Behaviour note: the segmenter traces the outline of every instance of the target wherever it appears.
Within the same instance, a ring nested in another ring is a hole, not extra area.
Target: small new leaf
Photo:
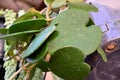
[[[62,6],[66,3],[66,0],[50,0],[49,2],[46,0],[44,0],[44,3],[48,6],[50,3],[51,5],[51,7],[54,8],[58,8]]]

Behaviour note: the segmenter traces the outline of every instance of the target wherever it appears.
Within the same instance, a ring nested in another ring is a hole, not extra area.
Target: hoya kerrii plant
[[[83,80],[87,77],[90,72],[91,68],[88,64],[84,62],[85,58],[92,53],[97,50],[105,62],[107,61],[104,51],[101,49],[100,45],[102,38],[102,33],[101,29],[97,26],[95,26],[93,22],[90,18],[89,16],[89,12],[91,11],[98,12],[97,8],[86,3],[85,3],[81,0],[44,0],[45,3],[47,7],[41,11],[38,11],[33,8],[30,9],[21,16],[16,18],[12,24],[5,28],[1,28],[0,31],[3,35],[4,36],[0,36],[0,40],[1,39],[5,40],[5,54],[4,58],[5,62],[4,65],[6,72],[5,76],[5,80],[45,80],[43,72],[47,73],[49,71],[53,72],[55,75],[65,80]],[[6,17],[7,20],[11,19]]]

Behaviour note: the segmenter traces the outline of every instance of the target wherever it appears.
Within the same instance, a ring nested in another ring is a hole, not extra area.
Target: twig
[[[24,61],[23,57],[20,63],[20,65],[24,70],[27,69],[24,65],[23,66],[25,59]]]
[[[29,80],[30,75],[30,71],[29,70],[27,71],[26,80]]]
[[[22,66],[18,71],[13,74],[8,80],[12,80],[23,70]],[[30,63],[26,63],[24,66],[26,67],[30,65]]]
[[[47,8],[46,13],[46,19],[47,21],[51,21],[50,16],[49,14],[52,6],[52,3],[50,3]]]
[[[25,70],[27,71],[26,80],[29,80],[31,70],[38,64],[36,63],[35,63],[31,65]]]

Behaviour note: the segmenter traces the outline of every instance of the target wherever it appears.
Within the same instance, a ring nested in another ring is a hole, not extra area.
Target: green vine
[[[5,25],[8,26],[4,29],[0,29],[0,32],[4,34],[3,36],[0,36],[0,39],[4,39],[6,43],[5,46],[5,50],[6,52],[5,57],[5,61],[4,65],[6,72],[5,76],[5,80],[37,80],[43,80],[44,78],[43,72],[47,73],[49,71],[53,72],[59,79],[61,78],[67,80],[84,80],[88,75],[90,71],[90,65],[84,62],[85,57],[91,54],[96,50],[99,52],[105,62],[107,61],[107,59],[104,52],[101,48],[100,45],[102,37],[102,33],[101,29],[92,22],[89,16],[89,12],[92,11],[97,12],[97,8],[86,3],[83,3],[83,0],[74,0],[76,1],[70,0],[44,0],[45,3],[47,7],[41,11],[38,11],[33,8],[30,9],[18,17],[15,15],[19,13],[16,13],[11,10],[0,11],[0,15],[4,16],[6,20]]]

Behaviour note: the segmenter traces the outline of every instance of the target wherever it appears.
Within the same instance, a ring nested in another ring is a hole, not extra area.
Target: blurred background
[[[10,9],[12,9],[17,12],[20,10],[26,10],[32,7],[37,8],[35,9],[40,10],[44,8],[45,6],[43,2],[43,0],[0,0],[0,8],[2,8],[7,9],[5,8]]]

